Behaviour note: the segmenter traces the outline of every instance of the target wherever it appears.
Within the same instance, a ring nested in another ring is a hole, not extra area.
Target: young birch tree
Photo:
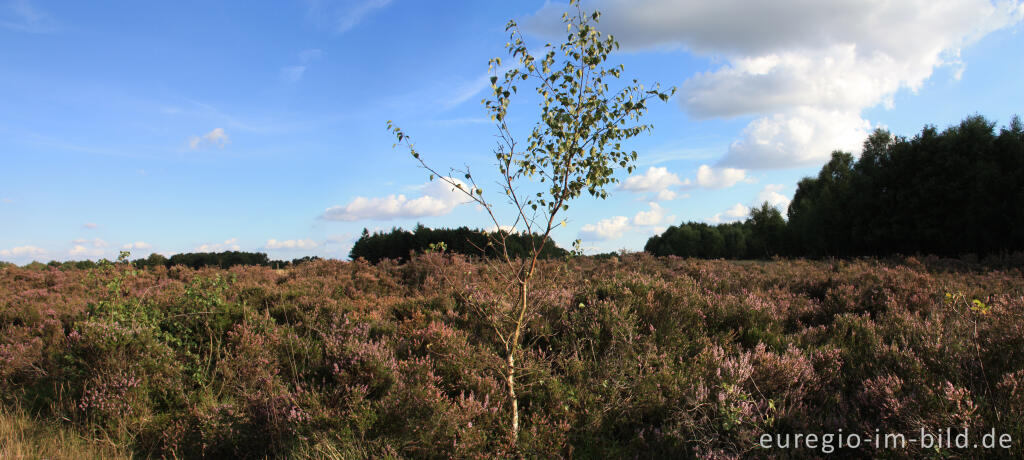
[[[529,50],[515,21],[510,21],[506,28],[510,38],[506,50],[515,63],[502,73],[502,59],[490,60],[492,96],[482,101],[497,129],[498,142],[494,151],[502,194],[511,207],[511,225],[504,225],[485,191],[478,186],[468,166],[464,170],[450,169],[448,174],[441,174],[426,162],[412,144],[408,135],[389,120],[388,127],[395,137],[430,174],[430,180],[438,179],[463,192],[468,199],[482,207],[498,230],[489,234],[489,244],[496,251],[503,276],[514,288],[514,308],[498,316],[479,310],[496,333],[504,353],[503,375],[510,404],[510,442],[515,448],[520,428],[516,378],[527,314],[530,309],[530,286],[541,251],[557,227],[565,225],[564,215],[573,200],[584,192],[602,199],[608,196],[607,187],[619,181],[613,176],[617,169],[633,172],[637,153],[623,150],[622,142],[653,128],[640,122],[652,97],[666,102],[675,89],[662,92],[659,85],[646,89],[635,80],[616,91],[609,91],[609,81],[622,78],[623,65],[610,65],[606,60],[619,43],[610,35],[604,35],[595,28],[600,16],[598,12],[587,14],[572,0],[576,14],[563,14],[567,37],[558,47],[546,43],[543,56],[538,58]],[[519,85],[531,85],[541,99],[539,120],[524,141],[516,140],[506,118],[511,97],[517,93]],[[538,237],[525,258],[510,257],[505,245],[509,234],[521,230]],[[453,177],[460,174],[466,179],[465,183]]]

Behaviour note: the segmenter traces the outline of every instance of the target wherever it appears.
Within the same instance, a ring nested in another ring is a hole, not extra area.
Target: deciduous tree
[[[513,447],[517,444],[520,422],[516,376],[521,367],[522,343],[527,316],[531,309],[530,287],[542,249],[549,242],[552,231],[565,224],[564,215],[572,201],[584,193],[602,199],[608,196],[608,186],[617,182],[615,174],[617,170],[634,171],[637,152],[625,150],[623,141],[650,130],[652,125],[640,123],[651,99],[667,101],[675,88],[663,92],[657,84],[648,89],[635,80],[616,91],[609,90],[609,83],[622,77],[623,65],[610,65],[607,58],[618,46],[616,39],[597,30],[600,13],[585,14],[574,0],[575,13],[562,15],[567,36],[559,46],[545,44],[543,55],[537,56],[528,48],[517,24],[511,20],[506,27],[510,39],[505,48],[515,63],[503,70],[501,58],[491,59],[491,97],[482,101],[498,130],[498,143],[494,151],[499,177],[499,193],[511,206],[511,225],[503,221],[489,194],[478,185],[468,166],[442,174],[428,164],[414,147],[406,133],[389,120],[388,128],[430,174],[431,180],[442,180],[482,207],[498,229],[512,229],[508,232],[494,232],[488,244],[500,251],[499,268],[514,290],[512,308],[494,311],[494,306],[480,306],[480,312],[492,325],[504,353],[504,374],[510,406],[510,441]],[[529,89],[531,85],[541,99],[539,119],[525,139],[517,139],[506,116],[512,99],[521,88]],[[518,231],[540,235],[539,242],[531,243],[527,257],[515,258],[509,254],[508,235]]]

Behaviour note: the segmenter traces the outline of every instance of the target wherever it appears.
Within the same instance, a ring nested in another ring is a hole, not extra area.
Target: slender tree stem
[[[507,365],[508,367],[507,377],[508,389],[512,409],[511,430],[511,440],[513,448],[517,447],[519,427],[519,423],[518,402],[515,387],[515,355],[518,351],[520,347],[520,334],[522,330],[525,317],[525,312],[528,305],[527,298],[529,277],[532,275],[532,268],[520,282],[519,302],[520,310],[515,329],[508,351]]]
[[[519,423],[518,402],[515,387],[515,364],[514,351],[510,349],[507,359],[508,372],[507,381],[509,395],[511,403],[511,443],[513,450],[517,447],[519,427]]]

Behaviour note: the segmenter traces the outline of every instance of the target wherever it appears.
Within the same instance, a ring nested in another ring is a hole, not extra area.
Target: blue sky
[[[487,59],[505,55],[505,22],[516,18],[533,50],[554,39],[565,3],[452,1],[440,4],[405,0],[260,2],[56,2],[0,0],[0,259],[15,262],[113,257],[125,247],[135,255],[236,249],[263,252],[285,260],[310,254],[343,259],[362,230],[423,225],[492,227],[485,214],[429,181],[406,151],[396,149],[384,123],[390,118],[413,137],[420,152],[436,167],[469,165],[488,183],[495,131],[479,101],[487,95]],[[1021,1],[943,0],[805,2],[801,1],[595,0],[583,5],[603,11],[601,29],[613,33],[623,45],[612,61],[625,64],[627,77],[679,88],[676,97],[647,113],[654,130],[628,143],[639,155],[639,169],[602,201],[583,197],[567,212],[568,224],[553,235],[563,246],[580,237],[590,252],[641,248],[650,235],[683,220],[719,222],[744,218],[748,208],[766,200],[784,209],[800,178],[816,173],[834,148],[857,152],[864,136],[878,125],[911,136],[928,123],[943,128],[977,112],[1002,125],[1024,108],[1024,44]],[[535,99],[514,100],[510,121],[520,133],[533,126]]]

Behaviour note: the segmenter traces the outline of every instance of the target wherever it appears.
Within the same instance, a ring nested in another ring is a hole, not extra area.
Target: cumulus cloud
[[[864,110],[879,105],[892,106],[895,93],[905,89],[916,91],[940,66],[951,66],[955,77],[963,71],[960,50],[991,32],[1024,20],[1024,5],[1018,0],[846,0],[824,1],[788,0],[765,1],[729,0],[710,2],[699,0],[594,0],[587,5],[604,12],[601,28],[615,35],[626,48],[681,48],[722,61],[722,66],[690,77],[681,85],[677,100],[687,112],[698,119],[752,115],[756,117],[730,147],[719,165],[741,168],[776,168],[820,164],[827,160],[832,149],[858,151],[872,124],[860,116]],[[559,19],[566,4],[549,2],[524,22],[529,29],[543,33],[561,31]]]
[[[153,247],[145,242],[139,241],[137,242],[128,243],[122,246],[122,249],[126,250],[130,250],[134,249],[143,250],[150,249]]]
[[[70,256],[81,257],[83,256],[88,257],[101,257],[104,253],[104,249],[92,247],[92,248],[80,244],[76,244],[70,249],[68,253]]]
[[[615,239],[622,237],[623,233],[629,229],[629,218],[625,216],[616,216],[609,218],[600,220],[595,224],[588,224],[583,226],[579,233],[579,238],[586,241],[599,241]]]
[[[720,164],[762,169],[822,164],[829,158],[832,151],[840,150],[858,153],[871,128],[870,122],[861,118],[857,112],[847,111],[831,111],[808,107],[797,107],[786,113],[778,113],[754,120],[743,131],[741,139],[733,142]]]
[[[223,147],[230,142],[229,137],[223,128],[216,128],[201,136],[194,136],[190,137],[188,143],[190,148],[194,150],[207,145],[211,145],[219,147]]]
[[[665,217],[665,210],[657,202],[649,202],[650,210],[646,211],[640,211],[633,217],[633,224],[639,226],[656,226],[661,223]]]
[[[656,202],[650,201],[648,210],[642,210],[637,212],[632,219],[625,216],[619,216],[603,219],[594,224],[584,225],[579,232],[578,237],[585,241],[602,241],[620,239],[626,232],[635,231],[650,233],[656,233],[664,230],[662,223],[675,219],[675,215],[666,217],[665,209]]]
[[[730,222],[742,219],[748,216],[750,212],[750,208],[740,203],[736,203],[736,204],[724,211],[716,214],[707,221],[714,224]]]
[[[730,168],[716,168],[706,165],[701,165],[698,169],[696,176],[696,185],[700,187],[718,189],[731,187],[740,182],[750,183],[755,181],[746,175],[746,171],[742,169]]]
[[[384,220],[444,215],[450,213],[458,205],[470,202],[469,198],[461,191],[442,180],[429,182],[421,188],[421,195],[411,199],[402,194],[370,198],[359,196],[345,206],[338,205],[327,208],[320,218],[325,220],[344,221],[373,220]],[[450,178],[449,179],[468,190],[468,185],[458,179]]]
[[[755,205],[759,207],[761,203],[767,202],[770,205],[779,209],[785,212],[790,202],[790,198],[780,193],[779,192],[785,187],[780,184],[769,184],[762,189],[757,196]]]
[[[81,238],[72,240],[73,247],[69,250],[68,255],[78,257],[100,257],[104,255],[109,244],[109,243],[99,238],[88,239]]]
[[[30,245],[24,245],[26,246],[21,246],[0,250],[0,256],[7,257],[15,257],[38,256],[45,255],[46,251],[44,249]]]
[[[194,252],[219,252],[229,250],[237,251],[241,249],[237,242],[237,238],[231,238],[221,243],[209,243],[198,246],[194,249]]]
[[[320,245],[311,239],[287,240],[279,241],[272,238],[267,240],[266,247],[268,249],[284,249],[288,250],[307,249],[312,249],[317,247]]]
[[[737,203],[725,210],[714,215],[710,218],[706,219],[707,222],[714,224],[733,222],[747,218],[750,214],[752,207],[759,207],[766,202],[771,206],[778,208],[785,216],[785,212],[791,200],[787,196],[780,193],[785,187],[780,184],[768,184],[758,193],[753,203],[748,206],[741,203]]]
[[[88,229],[94,229],[98,227],[98,226],[96,223],[88,222],[84,224],[83,223],[83,228]]]
[[[628,177],[618,188],[622,190],[638,193],[650,193],[656,200],[663,201],[671,200],[678,197],[678,193],[671,188],[686,185],[689,181],[684,181],[679,179],[678,175],[668,172],[667,167],[650,167],[645,173]]]

